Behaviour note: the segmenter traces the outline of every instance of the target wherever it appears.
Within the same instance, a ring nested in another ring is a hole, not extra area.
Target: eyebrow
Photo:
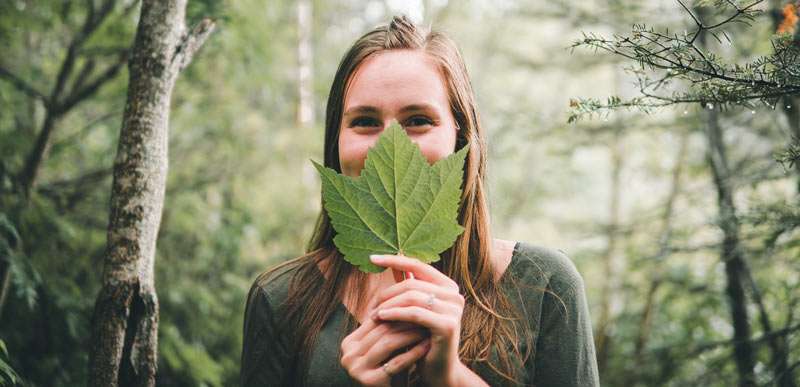
[[[344,116],[347,116],[355,114],[376,114],[381,111],[377,107],[366,105],[360,105],[349,109],[344,113]],[[436,108],[432,105],[425,103],[420,104],[414,104],[408,105],[400,109],[400,113],[405,113],[413,111],[423,111],[427,110],[435,112]]]

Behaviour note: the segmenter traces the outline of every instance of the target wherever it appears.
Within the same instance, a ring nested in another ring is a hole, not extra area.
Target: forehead
[[[426,53],[420,50],[387,50],[372,55],[361,63],[351,77],[345,96],[345,110],[350,106],[369,105],[384,109],[400,108],[409,104],[428,103],[434,105],[447,105],[448,101],[444,79],[435,60]]]

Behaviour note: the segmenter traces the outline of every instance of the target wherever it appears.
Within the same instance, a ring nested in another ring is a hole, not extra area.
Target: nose
[[[396,123],[402,127],[402,125],[400,125],[396,118],[390,116],[384,121],[384,125],[383,130],[385,130],[390,126],[395,123]]]

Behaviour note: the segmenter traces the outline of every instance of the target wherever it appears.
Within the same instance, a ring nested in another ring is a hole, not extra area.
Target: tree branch
[[[1,65],[0,66],[0,79],[4,79],[8,81],[20,91],[26,94],[35,99],[41,100],[46,106],[49,102],[48,98],[41,92],[35,88],[27,82],[18,76],[14,74],[9,70]]]
[[[80,102],[94,94],[101,86],[114,78],[120,70],[127,62],[128,55],[126,50],[126,52],[121,53],[116,63],[111,65],[102,73],[80,90],[75,90],[57,107],[59,113],[66,112]]]
[[[678,2],[697,27],[697,31],[682,36],[668,31],[660,32],[646,26],[635,24],[629,36],[614,35],[611,40],[585,33],[583,39],[574,43],[572,47],[583,46],[601,50],[636,62],[637,68],[625,69],[637,75],[641,96],[625,101],[610,97],[608,103],[602,103],[596,100],[573,100],[570,105],[574,108],[568,121],[573,123],[583,115],[590,115],[594,112],[619,108],[638,108],[646,113],[653,108],[689,103],[710,103],[724,105],[734,104],[752,107],[754,102],[760,100],[773,109],[782,97],[800,94],[800,45],[793,43],[790,37],[781,35],[771,41],[773,52],[742,65],[724,63],[712,52],[700,48],[694,42],[706,32],[712,34],[718,41],[723,42],[712,30],[726,24],[753,19],[761,11],[754,8],[764,0],[751,1],[747,6],[740,7],[730,0],[726,3],[736,11],[722,21],[709,25],[704,24],[695,11],[689,9],[683,0]],[[660,95],[655,92],[674,81],[686,81],[692,83],[687,91],[675,92],[670,95]],[[651,78],[645,69],[665,71]],[[723,34],[730,43],[730,38],[723,30]]]
[[[215,27],[215,22],[209,18],[204,18],[194,26],[191,32],[187,34],[177,46],[172,59],[172,66],[177,66],[176,70],[179,71],[185,68],[191,61],[195,53],[196,53],[213,31]]]
[[[51,99],[55,101],[62,93],[67,80],[70,76],[79,50],[82,45],[103,22],[113,9],[116,2],[113,0],[108,0],[95,12],[92,7],[87,15],[85,22],[81,30],[73,39],[70,43],[65,57],[60,68],[55,85],[51,93]]]

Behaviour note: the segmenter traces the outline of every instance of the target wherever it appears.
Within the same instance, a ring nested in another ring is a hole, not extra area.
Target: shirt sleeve
[[[256,282],[251,288],[248,295],[244,318],[243,337],[243,344],[240,374],[241,386],[285,385],[288,380],[289,366],[291,360],[285,342],[278,333],[275,315],[266,291]]]
[[[533,377],[534,385],[542,387],[557,386],[561,387],[600,386],[590,317],[582,278],[568,257],[558,253],[542,303],[540,322],[540,330],[534,354],[535,370]]]

